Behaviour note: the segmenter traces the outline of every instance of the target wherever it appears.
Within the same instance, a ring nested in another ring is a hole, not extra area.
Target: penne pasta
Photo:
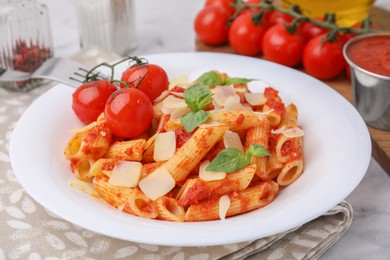
[[[190,179],[182,186],[177,195],[179,205],[185,206],[189,206],[214,197],[219,197],[223,195],[228,194],[233,192],[245,190],[249,185],[256,171],[256,164],[252,164],[242,169],[228,174],[224,180],[210,181],[203,181],[198,178]]]
[[[251,144],[257,144],[261,145],[265,148],[268,149],[268,138],[270,130],[270,124],[268,120],[264,118],[260,118],[258,124],[254,127],[249,129],[247,133],[246,142],[246,149]],[[265,177],[267,174],[267,163],[268,157],[262,156],[264,157],[252,157],[251,162],[257,166],[256,175],[262,179],[268,179]]]
[[[93,180],[93,184],[95,188],[104,200],[108,202],[112,206],[130,214],[145,218],[155,218],[159,215],[158,209],[156,203],[147,197],[137,188],[116,187],[108,183],[108,178],[104,176],[96,176]]]
[[[64,154],[68,160],[73,159],[97,159],[107,152],[109,148],[111,142],[112,136],[111,131],[107,125],[104,118],[102,118],[95,123],[94,123],[76,132],[68,142],[65,149]]]
[[[184,180],[191,171],[198,163],[207,153],[210,149],[222,136],[228,128],[225,126],[214,126],[216,127],[198,128],[195,132],[190,138],[164,165],[165,169],[171,174],[175,181],[180,181]]]
[[[215,121],[225,125],[229,127],[230,130],[235,131],[246,129],[256,126],[259,120],[258,115],[257,115],[250,111],[215,111],[210,113],[210,120]]]
[[[243,191],[238,192],[229,194],[230,202],[230,206],[226,214],[227,217],[240,214],[260,208],[265,206],[272,202],[275,198],[279,188],[278,184],[271,180],[270,181],[262,182],[255,185]],[[215,220],[219,218],[219,197],[210,200],[202,203],[192,205],[188,208],[185,215],[185,221],[198,221]]]
[[[302,174],[303,170],[303,160],[299,159],[292,161],[285,164],[281,170],[280,173],[277,178],[277,183],[281,186],[287,186],[291,184]]]
[[[176,199],[164,196],[156,200],[156,204],[158,208],[159,212],[158,219],[177,222],[182,222],[184,221],[185,213],[184,209],[182,206],[178,205],[178,203]]]
[[[135,139],[137,140],[132,140],[126,141],[116,142],[111,145],[108,150],[106,154],[102,157],[110,159],[116,158],[131,161],[141,161],[142,159],[144,150],[146,143],[145,139]]]

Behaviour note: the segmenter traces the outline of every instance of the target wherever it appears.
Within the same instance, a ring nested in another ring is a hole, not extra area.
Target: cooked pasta
[[[250,93],[247,83],[234,80],[228,83],[230,78],[227,74],[214,71],[221,79],[221,86],[217,85],[207,86],[200,82],[188,83],[187,89],[200,87],[203,92],[198,92],[196,98],[188,101],[185,88],[178,87],[162,94],[153,105],[154,118],[149,130],[133,139],[125,139],[113,135],[103,115],[94,122],[80,129],[74,131],[65,148],[64,154],[75,177],[70,185],[94,197],[105,201],[118,210],[140,217],[165,221],[181,222],[186,221],[204,221],[221,219],[261,208],[267,205],[277,198],[280,188],[293,184],[304,172],[303,141],[303,131],[300,127],[298,119],[298,108],[293,104],[285,105],[277,90],[269,87],[259,94]],[[200,102],[203,106],[193,106],[192,102]],[[192,119],[186,121],[187,115]]]

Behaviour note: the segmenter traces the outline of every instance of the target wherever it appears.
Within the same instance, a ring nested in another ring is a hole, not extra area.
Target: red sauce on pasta
[[[275,110],[276,113],[280,114],[284,114],[286,111],[285,106],[278,94],[278,91],[270,87],[266,88],[265,87],[264,95],[266,99],[266,105]]]
[[[390,35],[380,35],[364,38],[350,45],[347,51],[347,54],[351,61],[360,67],[368,71],[385,76],[390,77]]]

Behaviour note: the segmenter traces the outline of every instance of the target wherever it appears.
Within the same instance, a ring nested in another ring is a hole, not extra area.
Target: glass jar
[[[53,56],[53,44],[48,11],[46,6],[33,0],[0,0],[0,68],[9,69],[26,72],[33,72],[47,59]],[[1,83],[1,86],[12,90],[25,91],[33,88],[39,85],[40,80],[29,80],[27,81],[9,82]]]
[[[355,1],[347,0],[281,0],[284,7],[288,8],[293,4],[299,5],[303,12],[303,14],[312,18],[317,18],[324,17],[325,13],[334,13],[336,16],[336,23],[340,26],[351,26],[358,22],[364,20],[368,15],[368,13],[373,4],[374,0],[353,0]]]
[[[81,46],[86,46],[91,45],[99,47],[107,51],[113,52],[120,55],[124,55],[134,48],[136,47],[137,42],[136,38],[135,17],[134,3],[133,0],[76,0],[75,4],[79,30]]]

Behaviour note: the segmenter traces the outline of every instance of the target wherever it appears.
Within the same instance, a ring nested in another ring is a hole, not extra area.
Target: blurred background
[[[166,0],[162,1],[148,0],[134,0],[137,43],[137,47],[130,52],[130,54],[148,54],[164,52],[168,49],[172,52],[189,51],[195,51],[195,34],[193,28],[193,22],[197,13],[203,7],[205,0]],[[69,57],[80,49],[80,42],[76,16],[75,4],[76,0],[58,0],[54,1],[46,0],[39,0],[39,2],[46,4],[49,9],[50,17],[52,28],[55,55],[61,57]],[[373,5],[390,11],[390,0],[376,0]],[[163,8],[168,6],[171,8]]]

